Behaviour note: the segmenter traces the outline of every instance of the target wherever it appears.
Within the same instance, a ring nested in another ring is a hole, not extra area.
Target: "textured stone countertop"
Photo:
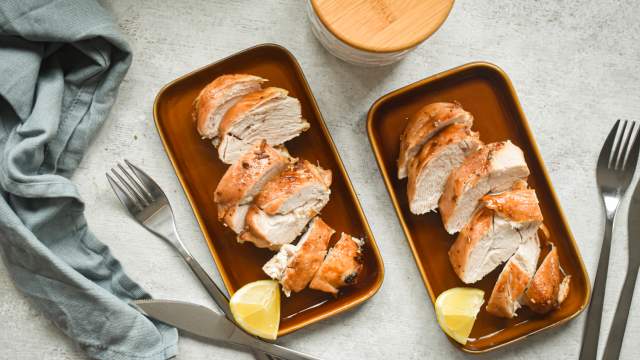
[[[385,359],[476,358],[577,359],[585,317],[584,313],[568,324],[483,356],[466,355],[452,346],[440,330],[429,299],[379,173],[365,132],[365,115],[373,101],[385,93],[444,70],[475,60],[491,61],[506,70],[514,85],[592,279],[596,268],[604,222],[593,170],[601,145],[616,118],[640,119],[640,1],[515,1],[457,0],[444,27],[396,66],[371,69],[349,65],[329,55],[313,37],[305,12],[305,0],[252,1],[196,0],[168,1],[104,0],[104,5],[113,11],[134,52],[133,64],[123,83],[115,107],[74,177],[87,204],[86,212],[91,229],[109,246],[131,276],[156,297],[186,299],[206,305],[213,304],[179,256],[128,218],[113,195],[103,173],[124,156],[145,168],[165,188],[176,212],[178,227],[183,239],[210,272],[218,275],[199,229],[159,139],[152,118],[152,102],[158,90],[174,78],[240,50],[260,43],[273,42],[285,46],[297,57],[305,73],[359,197],[385,261],[386,275],[381,291],[361,307],[282,338],[282,344],[328,359]],[[81,359],[85,356],[16,290],[0,264],[0,359]],[[600,350],[604,345],[626,269],[626,213],[628,201],[624,201],[613,244]],[[250,354],[209,345],[182,335],[179,359],[251,359]],[[640,347],[632,342],[640,337],[640,294],[635,295],[622,353],[623,359],[640,359]]]

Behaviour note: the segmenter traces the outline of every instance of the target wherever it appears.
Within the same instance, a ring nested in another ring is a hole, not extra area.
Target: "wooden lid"
[[[447,17],[453,5],[454,0],[311,0],[311,4],[318,17],[326,28],[344,43],[361,50],[373,52],[393,52],[405,50],[414,47],[426,39],[440,27]]]

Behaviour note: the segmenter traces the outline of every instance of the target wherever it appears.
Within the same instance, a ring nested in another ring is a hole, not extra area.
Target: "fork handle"
[[[159,236],[169,242],[174,247],[196,276],[217,305],[230,320],[232,320],[229,305],[229,300],[208,273],[204,270],[200,264],[192,255],[181,240],[174,225],[173,227],[164,233],[154,232]]]
[[[615,215],[606,217],[604,236],[592,292],[591,301],[588,309],[583,336],[581,350],[579,360],[595,360],[597,356],[598,343],[604,299],[609,262],[612,234]]]
[[[228,317],[230,314],[229,301],[226,296],[209,275],[195,259],[190,254],[184,257],[185,261],[204,287],[209,294],[214,298],[215,302]]]
[[[638,271],[638,267],[629,266],[621,294],[618,302],[611,329],[608,338],[603,357],[603,360],[616,360],[619,358],[630,308],[632,301]]]

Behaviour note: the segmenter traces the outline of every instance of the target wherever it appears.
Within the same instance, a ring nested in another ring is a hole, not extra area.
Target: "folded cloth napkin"
[[[0,5],[0,247],[7,268],[17,288],[29,297],[60,329],[74,340],[90,357],[98,359],[166,359],[177,354],[177,331],[165,325],[152,322],[127,305],[129,300],[149,297],[144,290],[125,275],[120,264],[105,245],[98,241],[88,229],[83,213],[84,206],[76,188],[69,178],[77,167],[92,138],[106,118],[115,98],[117,90],[131,62],[130,50],[113,19],[95,0],[1,0]]]

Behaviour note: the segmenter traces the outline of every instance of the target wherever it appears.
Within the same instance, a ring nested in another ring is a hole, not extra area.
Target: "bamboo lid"
[[[394,52],[413,48],[426,39],[440,27],[447,17],[453,5],[454,0],[310,0],[314,10],[320,20],[329,31],[344,43],[361,50],[373,52]]]

